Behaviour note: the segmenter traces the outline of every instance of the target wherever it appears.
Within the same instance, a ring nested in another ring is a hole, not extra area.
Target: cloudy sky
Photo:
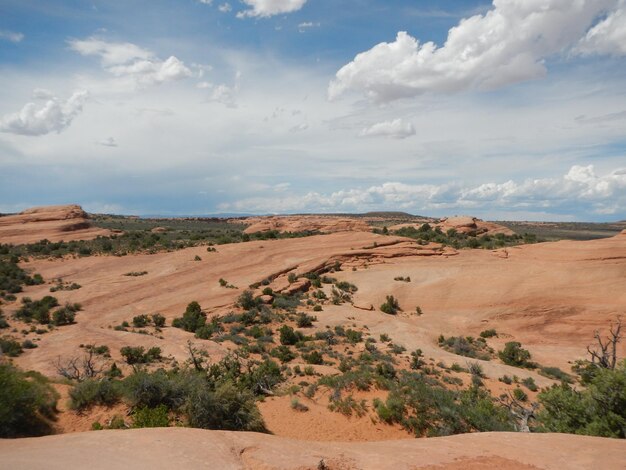
[[[139,214],[283,213],[400,210],[427,215],[469,214],[492,219],[579,220],[608,221],[626,219],[626,0],[92,0],[0,0],[0,212],[13,212],[34,205],[80,203],[89,211]]]

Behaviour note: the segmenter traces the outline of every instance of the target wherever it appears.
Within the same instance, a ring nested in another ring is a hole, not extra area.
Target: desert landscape
[[[88,0],[0,0],[0,470],[109,469],[375,470],[626,470],[626,23],[626,0]]]
[[[170,452],[159,441],[179,449],[202,440],[201,451],[183,451],[185,469],[203,465],[209,453],[219,468],[507,468],[563,468],[563,454],[573,456],[567,468],[586,468],[601,463],[607,468],[622,468],[626,451],[624,440],[545,433],[551,429],[565,431],[555,417],[541,417],[550,389],[585,390],[584,373],[599,366],[588,350],[597,351],[596,331],[604,345],[611,330],[615,332],[626,304],[626,233],[617,223],[613,237],[542,242],[535,237],[471,217],[427,219],[395,214],[368,216],[299,216],[246,219],[143,219],[85,214],[79,206],[40,207],[0,218],[8,244],[0,237],[3,264],[2,343],[4,366],[40,374],[28,379],[48,388],[49,410],[34,410],[40,426],[29,432],[56,436],[0,441],[5,468],[53,468],[54,454],[72,448],[91,449],[77,456],[76,466],[100,466],[99,448],[128,448],[115,456],[121,464],[142,447],[141,465],[160,468]],[[214,417],[201,422],[184,406],[169,401],[167,380],[196,374],[228,375],[237,370],[233,383],[243,390],[227,413],[244,413],[239,421]],[[626,342],[616,342],[615,358],[626,357]],[[180,425],[233,431],[182,431]],[[453,406],[453,416],[441,415],[443,407]],[[172,426],[172,430],[125,429]],[[51,241],[67,232],[67,242]],[[413,385],[425,396],[412,397]],[[272,434],[236,433],[234,429]],[[128,383],[131,391],[113,388]],[[30,434],[24,428],[11,437]],[[528,454],[528,445],[542,450]]]

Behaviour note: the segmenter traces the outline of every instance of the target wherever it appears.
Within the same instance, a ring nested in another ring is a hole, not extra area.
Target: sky
[[[0,0],[0,213],[16,212],[31,206],[74,203],[97,213],[180,215],[363,212],[389,209],[431,216],[470,215],[495,220],[609,221],[626,220],[626,0]]]

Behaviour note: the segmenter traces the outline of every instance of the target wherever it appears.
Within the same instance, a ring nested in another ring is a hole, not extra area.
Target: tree
[[[603,341],[598,330],[595,331],[594,336],[597,344],[595,349],[590,346],[586,347],[588,352],[591,356],[591,362],[598,367],[608,369],[615,369],[617,362],[617,345],[621,339],[621,331],[622,325],[621,318],[618,318],[616,323],[610,325],[609,334],[605,341]]]
[[[531,355],[529,351],[521,347],[521,343],[513,341],[515,342],[506,342],[504,350],[498,352],[498,355],[505,364],[517,367],[528,367],[533,364],[529,362]]]

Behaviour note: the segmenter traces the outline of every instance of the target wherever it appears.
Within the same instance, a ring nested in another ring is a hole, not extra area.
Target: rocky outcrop
[[[254,217],[242,220],[238,220],[239,223],[250,224],[250,226],[246,228],[245,233],[250,233],[265,232],[275,230],[281,232],[297,232],[310,231],[324,233],[330,233],[348,231],[371,231],[371,227],[363,220],[354,218],[331,216],[269,216],[267,217]]]
[[[64,241],[92,239],[98,236],[106,236],[110,234],[109,230],[94,227],[87,213],[78,205],[63,205],[59,206],[49,206],[30,208],[18,214],[0,217],[0,243],[19,244],[33,243],[45,239],[53,242]]]
[[[434,225],[439,228],[444,232],[453,229],[460,233],[461,233],[471,236],[478,236],[502,234],[510,236],[515,234],[515,232],[508,228],[491,222],[486,222],[478,218],[467,216],[460,216],[456,217],[444,218]]]

